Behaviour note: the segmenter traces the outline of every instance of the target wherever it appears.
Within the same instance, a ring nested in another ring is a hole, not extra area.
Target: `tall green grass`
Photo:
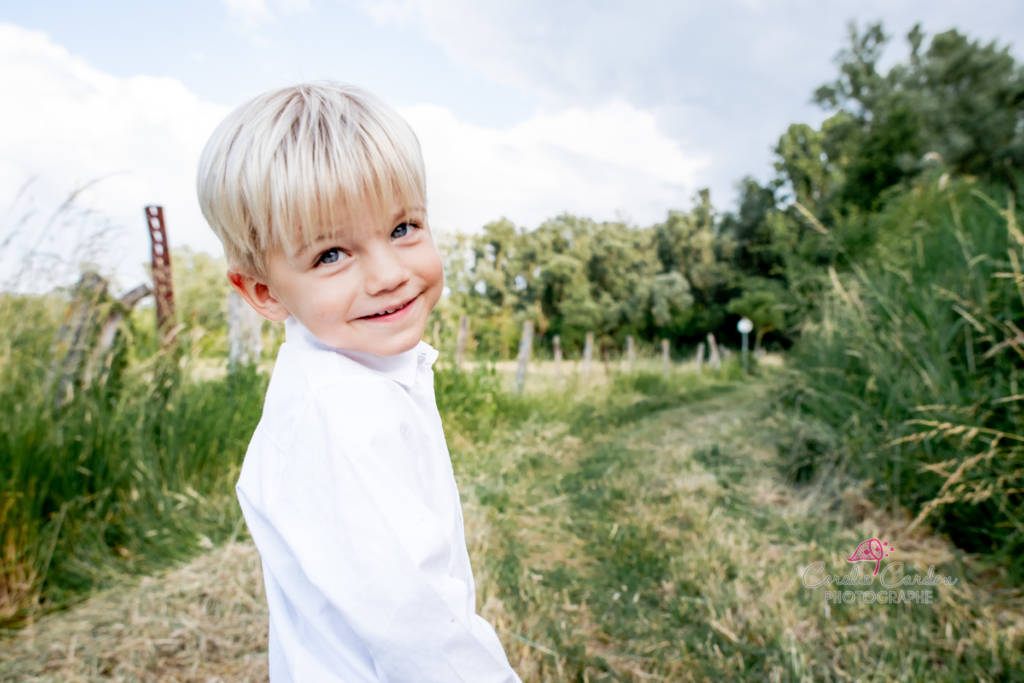
[[[160,351],[153,329],[136,329],[145,316],[133,315],[98,379],[87,385],[79,381],[70,401],[58,401],[58,383],[68,350],[57,331],[69,316],[71,302],[64,292],[42,296],[6,295],[0,297],[0,411],[0,603],[0,627],[15,627],[51,610],[61,608],[131,574],[148,573],[207,549],[246,530],[233,490],[247,445],[260,416],[268,377],[249,366],[212,380],[192,379],[190,340],[184,334],[179,347]],[[505,393],[493,366],[463,373],[442,364],[436,375],[436,394],[451,441],[464,444],[487,439],[500,425],[515,425],[538,411],[556,407],[564,411],[564,401],[553,399],[543,403]]]
[[[188,379],[186,355],[164,352],[130,362],[130,337],[121,343],[101,380],[77,388],[71,401],[57,401],[57,381],[65,351],[55,341],[67,302],[59,295],[33,297],[9,295],[0,302],[0,406],[0,526],[3,530],[0,576],[0,624],[17,624],[42,611],[62,606],[120,574],[149,571],[188,556],[239,531],[239,519],[232,489],[245,448],[261,409],[266,379],[249,368],[206,383]]]
[[[985,193],[964,180],[947,186],[931,180],[891,200],[879,214],[871,218],[881,239],[872,262],[854,264],[849,274],[829,273],[828,294],[822,302],[820,318],[808,324],[792,353],[787,398],[800,414],[785,450],[790,475],[801,480],[835,468],[869,481],[876,498],[911,511],[914,525],[928,523],[968,550],[993,553],[1004,558],[1018,578],[1024,575],[1024,339],[1024,243],[1013,193],[996,189]]]
[[[85,382],[79,369],[72,393],[59,388],[69,347],[59,330],[73,315],[69,293],[57,292],[42,296],[4,295],[0,300],[0,406],[0,470],[0,626],[14,626],[75,601],[130,574],[150,573],[245,531],[233,490],[250,436],[259,418],[268,377],[248,367],[212,380],[195,379],[190,366],[196,347],[184,333],[178,346],[161,351],[145,310],[127,318],[121,337],[93,381]],[[434,378],[437,397],[454,458],[469,461],[479,444],[538,415],[569,422],[580,433],[625,422],[699,394],[685,376],[668,379],[657,373],[616,374],[607,387],[572,385],[528,395],[506,392],[494,367],[484,365],[473,371],[460,371],[440,363]],[[716,375],[726,382],[740,375],[738,363],[727,363]],[[91,304],[101,311],[112,303],[102,296]],[[89,357],[91,336],[86,335],[80,359]]]

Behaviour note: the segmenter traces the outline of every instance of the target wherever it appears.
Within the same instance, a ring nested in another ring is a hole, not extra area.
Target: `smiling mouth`
[[[413,298],[399,305],[385,309],[377,313],[362,317],[359,319],[373,319],[388,316],[400,312],[409,306],[418,297],[413,297]]]

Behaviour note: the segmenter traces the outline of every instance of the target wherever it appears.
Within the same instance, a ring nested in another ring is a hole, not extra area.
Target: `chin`
[[[423,332],[421,331],[415,338],[403,339],[393,339],[382,345],[376,349],[370,349],[370,352],[377,355],[388,356],[398,355],[416,347],[422,338]]]
[[[395,356],[405,352],[415,347],[415,344],[403,344],[399,345],[389,344],[388,345],[374,349],[367,349],[373,354],[383,356]]]

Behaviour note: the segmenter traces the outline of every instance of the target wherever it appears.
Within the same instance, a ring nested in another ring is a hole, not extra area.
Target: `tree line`
[[[878,257],[902,233],[883,234],[872,216],[888,199],[911,186],[923,174],[935,171],[1017,186],[1024,155],[1024,75],[1007,47],[973,40],[953,29],[928,38],[918,25],[906,35],[907,56],[884,72],[878,64],[890,39],[879,22],[861,28],[851,23],[846,46],[837,54],[837,77],[814,91],[813,100],[829,114],[819,127],[795,122],[782,133],[774,147],[774,175],[765,183],[748,176],[739,181],[737,206],[727,211],[717,211],[706,188],[695,193],[690,208],[670,211],[663,222],[643,227],[561,214],[530,230],[503,219],[490,222],[478,234],[453,236],[444,247],[449,295],[438,312],[453,337],[462,313],[472,317],[478,356],[513,358],[523,320],[533,321],[542,350],[558,334],[567,353],[580,353],[586,332],[594,330],[602,344],[622,348],[627,335],[653,346],[666,337],[674,348],[695,344],[711,331],[722,340],[739,340],[734,323],[742,315],[755,322],[755,344],[787,348],[799,338],[801,326],[815,311],[829,271],[842,273],[853,264]]]

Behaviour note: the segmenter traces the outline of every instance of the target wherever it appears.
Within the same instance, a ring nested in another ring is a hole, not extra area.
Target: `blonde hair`
[[[424,205],[426,200],[424,171],[419,142],[410,127],[393,109],[365,90],[349,85],[326,82],[301,84],[264,93],[236,109],[215,129],[201,156],[197,178],[199,202],[205,218],[222,243],[229,266],[255,276],[265,276],[265,255],[273,248],[280,247],[293,252],[339,216],[340,211],[360,203],[373,202],[375,207],[394,200]]]

